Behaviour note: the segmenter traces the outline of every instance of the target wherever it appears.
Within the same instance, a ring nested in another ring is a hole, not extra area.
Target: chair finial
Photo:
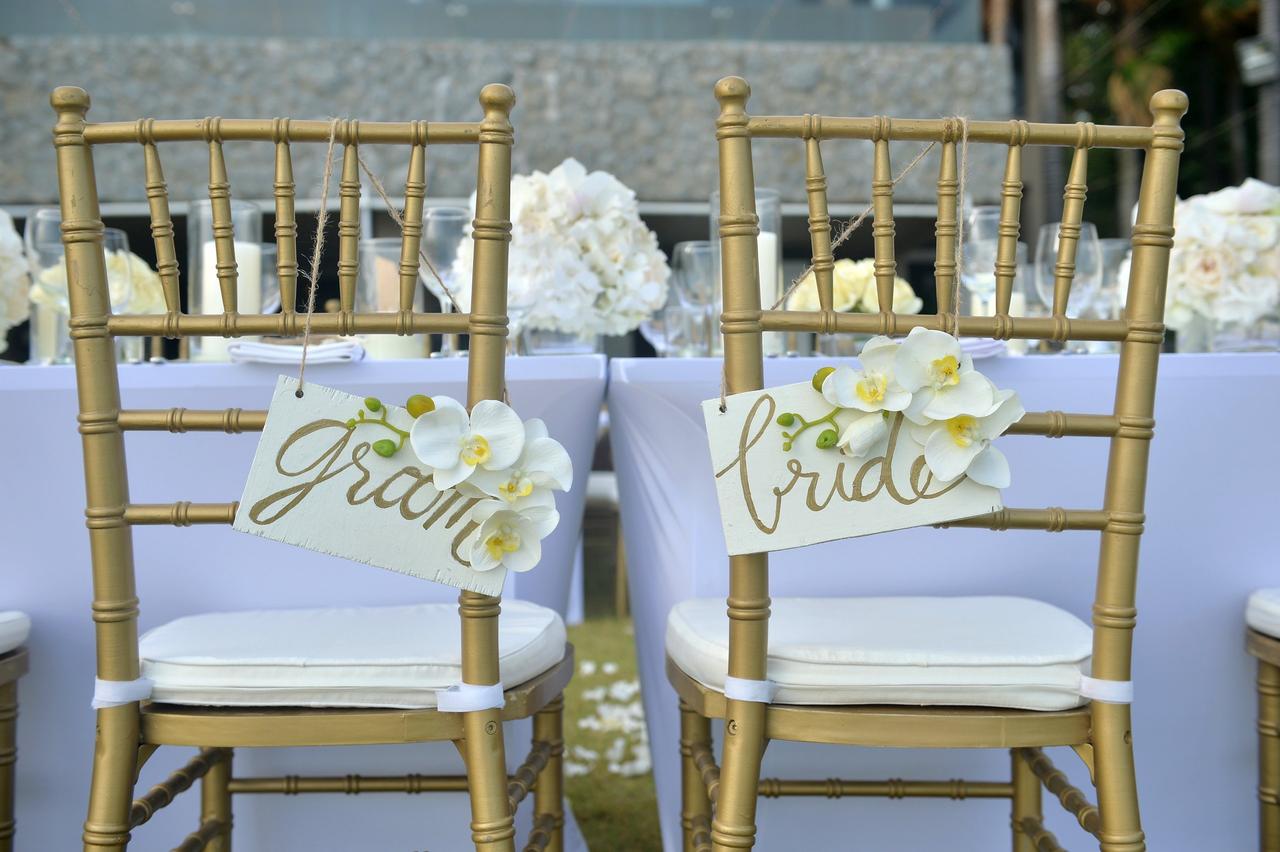
[[[1163,117],[1165,123],[1176,124],[1189,109],[1189,101],[1187,95],[1182,91],[1175,89],[1165,89],[1157,92],[1152,96],[1149,105],[1150,111],[1159,123]]]
[[[479,100],[487,115],[496,112],[505,116],[509,115],[515,104],[516,100],[515,94],[511,88],[503,84],[494,83],[484,86],[479,96]]]
[[[50,105],[57,112],[68,112],[77,113],[82,115],[86,113],[90,107],[90,96],[84,89],[74,86],[61,86],[54,89],[50,97]]]
[[[735,103],[743,109],[752,92],[746,80],[737,76],[728,76],[719,80],[714,89],[717,100],[721,102],[722,108]]]

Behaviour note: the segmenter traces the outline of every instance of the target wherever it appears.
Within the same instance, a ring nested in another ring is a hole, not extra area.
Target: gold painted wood
[[[386,793],[418,794],[433,792],[465,792],[468,788],[466,775],[442,776],[429,776],[414,774],[399,776],[367,776],[353,774],[341,776],[313,777],[293,775],[251,778],[234,778],[229,783],[229,792],[234,795],[257,794],[297,795],[304,793],[323,793],[352,795]]]
[[[1150,128],[998,122],[939,120],[797,116],[748,117],[745,106],[751,89],[738,77],[717,82],[720,182],[726,392],[757,390],[762,384],[761,334],[765,331],[904,335],[916,327],[994,339],[1102,340],[1120,342],[1121,354],[1114,406],[1110,414],[1028,413],[1011,434],[1103,437],[1111,440],[1104,504],[1101,510],[1009,509],[940,526],[1094,531],[1101,537],[1094,608],[1093,676],[1104,680],[1129,681],[1138,545],[1143,530],[1147,459],[1154,428],[1153,409],[1178,163],[1183,136],[1179,123],[1188,106],[1185,94],[1167,90],[1152,97]],[[1096,812],[1053,776],[1053,788],[1098,835],[1101,852],[1144,852],[1138,808],[1128,705],[1096,703],[1056,713],[991,708],[767,705],[732,700],[697,683],[668,660],[668,676],[682,702],[683,847],[721,852],[753,847],[760,761],[767,739],[879,747],[1030,749],[1070,745],[1089,760],[1099,796]],[[803,139],[808,153],[807,187],[816,189],[813,151],[822,140],[861,139],[873,142],[873,197],[877,290],[883,310],[878,315],[761,309],[756,282],[752,138]],[[1123,320],[1069,319],[1065,312],[1086,191],[1087,150],[1096,147],[1145,149],[1146,159],[1133,238],[1133,260]],[[1009,317],[1021,190],[1021,161],[1027,145],[1065,146],[1076,150],[1064,197],[1064,245],[1053,317]],[[891,141],[940,142],[935,272],[940,314],[926,316],[892,314],[893,267]],[[1007,149],[997,261],[998,288],[996,316],[950,316],[956,269],[956,143],[962,134],[969,144],[999,144]],[[760,554],[730,558],[729,675],[750,680],[764,679],[768,620],[767,556]],[[1040,820],[1040,781],[1029,762],[1014,753],[1009,793],[1013,799],[1015,852],[1060,848]],[[695,719],[725,718],[724,756],[721,770]],[[715,792],[708,838],[704,797]],[[790,789],[816,793],[818,782],[803,782]]]
[[[539,774],[546,766],[550,757],[551,743],[535,741],[528,755],[513,775],[509,778],[507,787],[510,810],[514,813],[518,807],[532,789]]]
[[[150,130],[154,123],[151,119],[141,119],[138,123],[138,135],[144,151],[145,186],[149,207],[152,234],[156,255],[156,271],[161,281],[167,312],[173,314],[180,311],[179,270],[174,243],[174,231],[170,211],[166,184],[157,148]]]
[[[1007,151],[1005,171],[1001,188],[1001,201],[997,253],[995,268],[996,299],[995,314],[1003,316],[1009,315],[1013,284],[1016,272],[1016,252],[1020,229],[1020,210],[1023,187],[1021,176],[1021,167],[1026,122],[1010,121],[1010,139]]]
[[[1081,140],[1074,152],[1064,193],[1064,202],[1058,237],[1057,260],[1054,269],[1053,316],[1064,316],[1067,309],[1071,285],[1074,277],[1076,257],[1087,190],[1086,182],[1089,145],[1087,141],[1090,135],[1087,129],[1092,125],[1081,124]]]
[[[275,202],[275,224],[274,229],[277,247],[277,267],[282,317],[294,314],[297,302],[296,298],[298,270],[297,257],[297,227],[295,215],[295,187],[289,138],[290,118],[273,119],[272,126],[272,136],[275,146],[275,169],[273,187]]]
[[[1262,852],[1280,852],[1280,640],[1249,629],[1247,636],[1247,646],[1250,653],[1258,658],[1257,683],[1258,780],[1257,793],[1259,804],[1259,847]]]
[[[761,779],[758,795],[768,798],[792,797],[859,798],[871,797],[895,799],[912,798],[942,798],[954,800],[1012,798],[1013,786],[1010,782],[974,781],[959,779],[937,780],[906,780],[893,778],[881,781],[849,780],[834,778],[811,780],[775,779]]]
[[[873,135],[874,147],[872,188],[874,269],[880,315],[892,315],[894,281],[896,274],[896,266],[894,241],[895,227],[893,216],[893,177],[890,163],[889,142],[893,124],[888,117],[877,117],[877,132]]]
[[[1079,788],[1072,785],[1065,773],[1058,769],[1047,755],[1039,748],[1018,749],[1019,755],[1048,792],[1056,796],[1064,809],[1075,816],[1078,822],[1083,829],[1096,837],[1100,829],[1098,809]]]
[[[18,680],[28,669],[28,653],[24,647],[0,656],[0,852],[13,852],[15,846],[16,824],[15,816],[18,700]]]
[[[949,124],[943,138],[937,184],[937,214],[935,224],[935,291],[938,316],[948,316],[954,311],[953,298],[955,285],[958,231],[957,213],[959,205],[958,192],[959,186],[955,137]]]
[[[212,749],[202,749],[197,755],[162,781],[154,786],[144,795],[133,802],[130,814],[130,827],[136,827],[146,823],[160,810],[172,803],[178,795],[188,790],[198,780],[202,778],[216,765],[227,758],[226,750]]]
[[[426,122],[414,122],[415,133],[411,151],[404,193],[405,199],[402,220],[402,240],[399,270],[400,278],[399,307],[402,312],[412,311],[418,288],[423,210],[426,187],[426,174],[425,165],[428,130]]]
[[[171,336],[221,336],[270,335],[294,337],[303,334],[304,318],[302,314],[242,314],[229,317],[208,314],[171,317],[155,315],[119,315],[108,318],[107,327],[113,336],[154,336],[162,333]],[[359,313],[343,315],[338,313],[318,313],[313,316],[311,326],[313,335],[364,334],[401,334],[404,327],[403,319],[395,313]],[[414,314],[410,317],[409,330],[413,333],[467,333],[471,320],[470,314]]]
[[[831,222],[828,210],[827,181],[823,167],[819,140],[813,136],[806,136],[806,184],[809,214],[808,222],[811,239],[812,268],[818,292],[820,308],[824,312],[833,311],[833,272],[834,260],[832,252]]]
[[[71,294],[71,335],[75,344],[94,596],[99,679],[131,682],[139,673],[131,526],[230,522],[236,504],[130,504],[122,431],[261,431],[265,411],[121,410],[113,337],[301,335],[305,319],[296,315],[297,230],[291,145],[335,141],[344,151],[339,186],[338,270],[342,311],[313,318],[314,334],[469,334],[468,403],[505,397],[506,275],[514,95],[508,87],[493,84],[481,92],[482,121],[454,123],[338,121],[263,119],[146,120],[90,125],[85,121],[90,99],[82,89],[61,87],[50,97],[57,119],[54,134]],[[201,797],[202,825],[178,848],[230,852],[232,823],[230,749],[241,747],[400,743],[447,740],[457,743],[466,761],[474,845],[485,852],[514,852],[501,722],[533,715],[540,740],[534,763],[520,778],[533,786],[539,849],[559,850],[562,821],[559,802],[563,745],[559,696],[573,671],[571,647],[560,664],[525,684],[510,686],[502,709],[464,714],[424,711],[178,707],[146,702],[98,710],[97,743],[84,839],[85,849],[119,852],[127,847],[136,771],[158,744],[229,750],[204,773]],[[412,311],[412,288],[401,312],[354,314],[360,193],[358,145],[407,145],[410,159],[406,248],[416,255],[425,187],[426,144],[475,144],[479,149],[472,314],[428,314]],[[162,316],[110,316],[91,145],[142,144],[147,186],[168,311]],[[271,143],[276,157],[273,180],[282,310],[278,315],[238,315],[230,188],[223,146],[228,140]],[[177,311],[176,264],[168,265],[173,229],[156,145],[160,143],[203,143],[209,156],[209,186],[222,304],[199,316]],[[470,683],[496,683],[498,598],[461,595],[463,679]]]
[[[358,269],[357,253],[360,234],[359,212],[361,191],[357,143],[348,141],[344,144],[339,188],[340,201],[338,230],[339,240],[338,274],[340,310],[342,314],[349,314],[355,311],[355,292]],[[357,137],[356,129],[348,129],[344,136],[349,140]]]
[[[211,117],[205,120],[205,138],[209,147],[209,180],[208,189],[211,208],[212,232],[215,248],[216,268],[224,315],[235,315],[238,310],[238,270],[235,256],[233,224],[230,203],[230,187],[220,135],[221,118]],[[255,241],[258,235],[251,235]]]

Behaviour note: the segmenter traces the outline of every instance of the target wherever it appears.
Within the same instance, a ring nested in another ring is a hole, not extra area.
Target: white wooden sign
[[[724,413],[717,398],[703,403],[725,539],[729,555],[775,551],[822,542],[970,517],[1002,508],[1000,491],[962,477],[950,482],[936,482],[925,464],[922,446],[911,437],[910,424],[899,414],[889,414],[887,444],[866,458],[853,458],[832,447],[817,447],[818,428],[790,440],[783,433],[795,434],[804,421],[821,421],[833,407],[806,382],[728,396]],[[776,422],[783,413],[791,413],[797,422],[788,428]],[[820,427],[841,430],[840,419]]]
[[[401,434],[407,433],[413,420],[403,408],[381,405],[376,413],[366,408],[363,398],[308,382],[303,397],[296,397],[297,379],[280,376],[233,525],[237,530],[484,594],[499,595],[507,572],[502,568],[481,572],[472,569],[467,561],[477,526],[468,516],[479,500],[453,490],[437,491]],[[384,439],[399,447],[385,458],[377,449],[390,450]]]

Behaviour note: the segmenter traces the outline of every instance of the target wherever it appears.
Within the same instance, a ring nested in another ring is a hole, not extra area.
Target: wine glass
[[[716,298],[715,257],[715,246],[709,241],[687,241],[676,244],[672,256],[672,277],[675,289],[681,303],[687,306],[705,306],[713,304]]]
[[[975,306],[989,302],[994,294],[996,279],[995,270],[999,241],[1000,208],[996,206],[977,206],[966,219],[961,264],[959,271],[960,280]]]
[[[1102,277],[1102,253],[1096,228],[1092,223],[1084,222],[1080,224],[1080,233],[1076,249],[1074,272],[1066,311],[1067,315],[1079,317],[1089,308],[1100,286]],[[1061,223],[1051,223],[1040,227],[1035,264],[1035,286],[1040,299],[1052,310],[1055,279],[1059,253]]]
[[[462,310],[449,295],[459,296],[461,291],[470,291],[471,282],[460,279],[456,262],[459,249],[466,238],[471,217],[469,208],[452,206],[429,207],[423,212],[421,250],[427,261],[420,264],[420,273],[429,291],[437,298],[444,313]],[[457,335],[447,334],[442,336],[440,353],[445,356],[461,354],[462,350]],[[508,309],[511,325],[511,342],[518,331],[518,311],[509,303]]]

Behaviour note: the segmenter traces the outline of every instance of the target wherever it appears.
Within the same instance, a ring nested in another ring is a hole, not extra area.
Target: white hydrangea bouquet
[[[469,555],[471,569],[484,572],[501,566],[520,573],[534,568],[541,558],[540,542],[556,528],[559,520],[552,491],[568,491],[573,477],[571,458],[561,444],[549,436],[545,422],[536,418],[524,422],[511,407],[497,400],[482,400],[470,411],[452,397],[415,395],[406,406],[414,421],[406,436],[409,444],[440,492],[451,488],[482,501],[472,509],[471,519],[479,524]],[[383,439],[372,447],[379,455],[388,456],[398,451],[405,441],[406,433],[400,432],[400,440]]]
[[[550,171],[513,176],[511,187],[512,238],[508,271],[508,299],[513,317],[525,328],[553,331],[583,337],[627,334],[666,303],[670,269],[653,233],[640,219],[635,193],[606,171],[589,171],[572,157]],[[462,310],[469,310],[472,254],[470,237],[460,244],[454,269],[460,292],[454,293]]]
[[[9,329],[27,320],[29,312],[28,300],[29,278],[29,266],[24,254],[23,243],[14,226],[11,216],[5,210],[0,210],[0,355],[7,350],[6,336]]]
[[[782,427],[783,450],[788,452],[803,433],[816,428],[815,445],[855,459],[871,459],[887,454],[892,419],[900,413],[911,426],[902,431],[922,447],[927,468],[937,481],[946,483],[966,475],[975,482],[995,488],[1007,488],[1011,479],[1008,461],[992,442],[1026,413],[1015,391],[1000,388],[973,367],[973,361],[955,338],[941,331],[914,328],[901,344],[885,336],[872,337],[863,349],[856,366],[824,367],[814,374],[813,385],[832,408],[823,418],[809,421],[793,412],[780,412],[775,422]]]
[[[157,272],[144,260],[133,252],[109,249],[104,252],[108,287],[113,311],[120,313],[141,314],[164,313],[165,305],[162,283]],[[30,290],[30,301],[65,315],[69,313],[67,276],[64,256],[57,265],[41,270]]]
[[[862,260],[840,259],[835,262],[833,270],[833,310],[841,312],[875,313],[879,311],[878,295],[875,278],[874,259],[867,258]],[[811,270],[798,284],[788,299],[788,308],[792,310],[813,311],[820,310],[816,278]],[[901,314],[916,314],[921,311],[923,303],[906,280],[895,276],[892,311]]]
[[[1175,210],[1175,243],[1171,252],[1166,301],[1166,322],[1172,330],[1186,329],[1201,318],[1217,323],[1252,324],[1280,309],[1280,188],[1249,178],[1242,185],[1178,201]],[[1121,271],[1120,281],[1128,283],[1127,269]]]

